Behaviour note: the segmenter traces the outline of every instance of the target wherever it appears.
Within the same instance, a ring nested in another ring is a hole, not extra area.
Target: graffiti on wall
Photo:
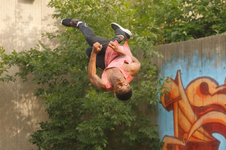
[[[226,137],[226,83],[220,86],[213,78],[207,77],[201,77],[197,78],[190,82],[186,88],[183,87],[183,82],[181,79],[181,73],[178,69],[175,79],[168,78],[164,84],[164,86],[170,88],[161,98],[162,106],[168,111],[173,111],[174,132],[174,136],[165,135],[162,140],[164,143],[161,150],[219,150],[220,141],[216,139],[212,134],[217,133],[225,137]]]

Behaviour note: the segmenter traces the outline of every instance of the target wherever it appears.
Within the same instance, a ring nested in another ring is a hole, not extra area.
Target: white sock
[[[85,23],[81,21],[78,21],[77,25],[78,27],[80,23]]]
[[[118,35],[119,39],[120,37],[119,36],[123,37],[123,40],[126,38],[122,35]],[[121,40],[121,39],[120,38],[120,40]]]

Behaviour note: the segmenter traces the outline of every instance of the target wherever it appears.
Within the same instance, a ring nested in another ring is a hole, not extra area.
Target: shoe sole
[[[116,23],[112,23],[111,22],[111,27],[115,30],[113,26],[112,25],[114,25],[121,29],[123,31],[130,36],[132,36],[132,34],[129,30],[124,28],[118,24]]]

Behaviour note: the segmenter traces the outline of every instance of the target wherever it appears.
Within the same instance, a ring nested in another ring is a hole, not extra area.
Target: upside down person
[[[132,95],[132,90],[129,84],[134,77],[140,69],[140,62],[133,56],[127,43],[127,39],[128,40],[132,34],[128,29],[125,29],[116,23],[111,23],[111,27],[115,30],[115,37],[111,39],[108,39],[95,35],[93,29],[90,28],[86,23],[82,21],[77,19],[72,19],[66,18],[61,20],[61,23],[65,26],[70,27],[79,28],[86,40],[90,46],[86,50],[87,55],[90,59],[88,67],[88,75],[90,82],[101,90],[106,91],[110,91],[115,92],[118,99],[124,101],[128,100]],[[96,67],[100,67],[103,71],[101,79],[96,73]],[[120,44],[124,40],[125,42],[122,47]]]

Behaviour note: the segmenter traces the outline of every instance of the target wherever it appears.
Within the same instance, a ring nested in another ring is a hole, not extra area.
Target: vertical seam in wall
[[[17,49],[18,47],[18,40],[17,39],[18,35],[17,26],[15,26],[15,35],[14,40],[15,44],[14,42],[15,48],[15,50],[18,51]],[[18,143],[19,139],[19,135],[17,134],[18,130],[19,122],[17,118],[15,119],[17,119],[16,122],[16,147],[20,146],[18,145],[19,141]],[[14,10],[15,15],[14,13],[15,18],[14,23],[17,23],[17,12],[16,14],[17,10],[18,0],[15,0],[15,12]],[[16,102],[17,104],[15,110],[16,108],[16,112],[18,109],[18,100],[19,102],[18,97],[18,92],[16,92]],[[18,91],[18,85],[16,82],[16,91]]]
[[[43,20],[42,22],[43,18],[43,0],[41,0],[41,4],[40,2],[41,8],[41,20],[39,21],[41,21],[40,34],[40,41],[42,41],[42,34],[43,24]],[[38,49],[41,50],[41,47]]]

